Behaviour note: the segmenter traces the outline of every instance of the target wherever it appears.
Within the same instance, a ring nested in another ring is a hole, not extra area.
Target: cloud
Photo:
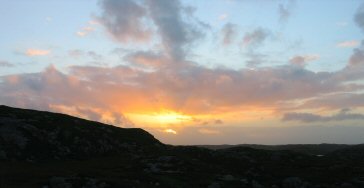
[[[279,17],[279,21],[283,23],[283,22],[287,22],[287,21],[291,15],[295,4],[295,1],[291,0],[286,4],[286,6],[283,4],[279,4],[278,9]]]
[[[350,58],[348,64],[347,68],[349,69],[351,68],[358,69],[359,66],[364,66],[364,40],[362,40],[360,46],[354,49],[353,53]],[[359,28],[363,30],[361,31],[364,31],[364,4],[362,4],[358,9],[354,16],[354,20]]]
[[[189,22],[184,21],[182,17],[182,11],[183,7],[178,0],[162,0],[156,1],[152,0],[148,0],[147,2],[151,16],[151,18],[158,29],[159,34],[162,39],[162,44],[164,47],[165,51],[170,58],[179,61],[184,60],[186,53],[186,47],[194,41],[202,36],[203,34],[198,28]]]
[[[288,61],[292,64],[301,66],[305,66],[307,63],[321,59],[320,58],[320,56],[316,54],[309,54],[305,55],[298,55],[293,57]]]
[[[197,131],[202,134],[213,135],[221,134],[222,133],[218,130],[216,130],[208,128],[202,128]]]
[[[346,27],[348,24],[348,22],[342,21],[338,22],[335,24],[340,27]]]
[[[30,56],[44,56],[49,54],[52,52],[49,50],[38,49],[34,49],[30,48],[32,49],[27,49],[25,53],[25,55]]]
[[[354,51],[349,60],[349,66],[360,66],[364,65],[364,41],[362,41],[361,46],[357,47],[359,48],[354,49]]]
[[[218,119],[214,121],[214,124],[223,124],[224,122],[222,120]]]
[[[364,94],[362,93],[336,93],[334,94],[326,95],[314,98],[306,101],[301,105],[296,108],[311,109],[318,109],[318,108],[330,110],[336,109],[347,108],[357,108],[364,107]],[[363,86],[362,86],[358,88],[363,88]]]
[[[178,132],[172,129],[165,129],[164,132],[166,133],[175,134],[176,136],[177,133]]]
[[[354,20],[360,29],[362,29],[363,32],[364,30],[364,4],[362,4],[358,9],[355,15],[354,16]]]
[[[223,21],[227,19],[228,18],[228,14],[224,13],[224,14],[219,15],[218,20]]]
[[[235,41],[234,40],[237,34],[236,27],[236,25],[231,23],[225,23],[221,31],[222,39],[222,44],[226,46],[226,45],[230,45],[230,44]]]
[[[8,104],[38,105],[45,104],[80,106],[102,109],[114,112],[154,112],[163,109],[167,109],[186,114],[203,114],[226,113],[250,106],[266,108],[277,108],[277,103],[291,101],[300,100],[337,92],[352,92],[362,89],[358,87],[351,87],[342,84],[344,80],[335,79],[335,74],[322,72],[315,73],[299,67],[291,66],[270,67],[266,68],[233,70],[221,68],[208,68],[191,64],[181,69],[175,69],[167,66],[153,71],[147,71],[126,66],[105,67],[87,66],[71,66],[67,74],[59,71],[52,66],[40,73],[16,75],[16,82],[10,82],[10,77],[3,77],[0,86],[0,90],[5,91],[0,98],[0,102]]]
[[[310,113],[286,113],[282,119],[284,121],[298,121],[306,123],[319,122],[337,121],[352,120],[364,120],[364,114],[352,113],[350,113],[350,109],[342,109],[341,111],[333,115],[329,116],[323,116]]]
[[[262,28],[256,28],[256,29],[252,31],[245,34],[242,42],[243,46],[248,47],[256,47],[260,45],[267,39],[270,34],[271,33],[267,30]]]
[[[70,50],[68,51],[68,55],[74,58],[78,58],[84,55],[84,51],[82,50],[77,49],[75,50]]]
[[[208,26],[193,16],[194,9],[191,7],[186,7],[181,4],[179,0],[160,0],[156,1],[152,0],[145,0],[144,4],[139,3],[139,1],[126,0],[122,1],[114,0],[103,0],[101,4],[103,9],[103,14],[99,19],[101,24],[104,25],[113,38],[122,43],[134,41],[139,42],[145,42],[150,40],[159,36],[166,56],[167,56],[172,60],[178,62],[183,62],[185,58],[189,46],[196,40],[202,37],[204,34],[200,29]]]
[[[7,61],[0,60],[0,67],[12,67],[15,66]]]
[[[46,22],[52,22],[53,18],[49,16],[45,18]]]
[[[132,65],[141,66],[145,68],[160,68],[161,66],[165,66],[169,64],[170,62],[167,58],[162,56],[161,54],[150,51],[138,51],[127,54],[124,58],[125,61],[132,63]]]
[[[352,40],[348,41],[343,41],[336,44],[336,47],[343,48],[350,48],[357,47],[359,45],[359,41],[355,40]]]
[[[76,32],[77,35],[81,37],[87,36],[88,34],[94,31],[94,28],[93,28],[89,26],[82,28],[81,30]]]
[[[130,0],[121,0],[123,1],[115,0],[104,0],[100,2],[102,9],[102,15],[100,16],[98,21],[103,25],[114,39],[118,41],[123,43],[128,42],[144,42],[150,40],[152,34],[150,29],[145,26],[144,20],[143,20],[147,13],[146,8],[138,3],[138,1]]]

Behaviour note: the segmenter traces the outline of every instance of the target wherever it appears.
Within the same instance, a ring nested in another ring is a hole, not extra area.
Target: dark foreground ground
[[[205,187],[213,188],[224,187],[260,188],[267,187],[297,188],[342,187],[348,188],[355,187],[364,187],[364,145],[298,145],[276,146],[244,145],[232,147],[206,146],[202,147],[182,146],[173,146],[162,144],[151,135],[142,129],[124,129],[60,114],[12,108],[0,105],[0,188],[36,187],[41,188],[86,188],[131,187]]]

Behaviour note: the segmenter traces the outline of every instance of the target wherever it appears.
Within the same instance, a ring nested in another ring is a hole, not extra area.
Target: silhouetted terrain
[[[79,188],[136,187],[207,187],[211,188],[226,187],[260,188],[265,187],[299,188],[340,187],[364,187],[364,145],[297,145],[275,146],[245,145],[220,149],[213,146],[214,150],[201,147],[187,146],[173,146],[162,144],[149,133],[141,129],[125,129],[90,121],[61,114],[12,108],[0,105],[0,188],[26,187],[49,188]]]
[[[351,147],[353,145],[339,144],[300,144],[278,145],[267,145],[245,144],[240,144],[238,145],[198,145],[196,146],[215,150],[219,149],[223,149],[235,147],[248,147],[256,149],[270,150],[275,151],[284,150],[288,150],[300,153],[311,155],[325,155],[334,151]]]

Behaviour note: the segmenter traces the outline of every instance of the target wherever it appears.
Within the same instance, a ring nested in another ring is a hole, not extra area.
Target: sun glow
[[[165,129],[164,132],[172,134],[177,134],[177,132],[175,130],[171,129]]]
[[[142,123],[152,124],[167,125],[174,124],[176,125],[192,121],[193,119],[191,116],[179,113],[172,111],[165,111],[163,112],[147,114],[127,114],[127,116],[131,118],[134,121]]]

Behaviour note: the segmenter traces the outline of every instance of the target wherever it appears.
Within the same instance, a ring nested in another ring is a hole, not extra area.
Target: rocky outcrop
[[[160,147],[163,145],[145,130],[133,128],[131,129],[126,129],[91,121],[81,119],[62,114],[19,109],[2,106],[0,106],[0,160],[26,160],[30,161],[49,160],[58,160],[70,158],[88,158],[91,156],[98,156],[122,153],[134,153],[142,152],[145,148]]]

